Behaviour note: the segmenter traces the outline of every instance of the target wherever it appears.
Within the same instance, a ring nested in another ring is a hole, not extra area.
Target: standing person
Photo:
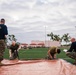
[[[1,61],[3,60],[3,57],[5,49],[5,41],[6,37],[8,34],[7,26],[5,24],[5,19],[2,18],[0,22],[0,65],[2,65]]]
[[[19,48],[19,44],[18,44],[14,41],[12,41],[12,43],[10,47],[9,48],[9,54],[10,60],[16,59],[18,57],[19,60],[18,52]]]
[[[48,51],[48,59],[53,60],[51,59],[56,59],[56,55],[58,52],[58,54],[62,51],[56,47],[51,47]]]
[[[71,38],[71,43],[72,41],[70,48],[66,53],[67,56],[75,60],[74,64],[76,65],[76,42],[75,38]]]

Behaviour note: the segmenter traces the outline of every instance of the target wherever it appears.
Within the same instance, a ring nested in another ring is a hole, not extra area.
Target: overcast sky
[[[75,37],[76,37],[76,27],[75,29],[76,23],[76,0],[0,0],[0,18],[5,18],[6,22],[6,24],[8,27],[9,34],[14,34],[16,37],[18,42],[29,43],[32,41],[30,40],[43,40],[47,39],[45,40],[51,39],[44,35],[48,35],[46,34],[53,32],[55,34],[64,35],[62,34],[69,33],[70,36]]]

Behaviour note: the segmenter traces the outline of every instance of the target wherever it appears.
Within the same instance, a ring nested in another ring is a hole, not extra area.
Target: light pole
[[[45,45],[46,43],[46,24],[45,26]]]
[[[46,41],[46,35],[47,35],[46,31],[47,29],[45,28],[49,27],[45,25],[43,26],[44,28],[44,42],[46,47],[47,42]]]
[[[44,27],[44,41],[46,47],[46,25],[42,26]]]

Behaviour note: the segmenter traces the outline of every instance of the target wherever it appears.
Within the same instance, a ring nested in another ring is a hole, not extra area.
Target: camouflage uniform
[[[47,55],[47,59],[55,59],[54,58],[54,54],[56,54],[56,48],[58,47],[52,47],[48,50],[50,50],[50,55],[51,53],[52,58],[49,57],[51,56]]]
[[[3,59],[3,57],[5,49],[5,44],[4,40],[0,40],[0,61],[4,60]]]
[[[71,44],[70,49],[67,51],[67,53],[66,53],[67,56],[73,59],[76,60],[76,42],[74,38],[71,39],[72,40],[71,42],[73,43]],[[73,41],[74,40],[74,41]]]
[[[76,60],[76,52],[68,52],[66,55],[71,58]]]
[[[5,24],[5,19],[2,18],[0,21],[0,66],[2,64],[1,61],[3,60],[3,56],[5,49],[5,43],[6,35],[8,35],[8,30],[6,25]]]

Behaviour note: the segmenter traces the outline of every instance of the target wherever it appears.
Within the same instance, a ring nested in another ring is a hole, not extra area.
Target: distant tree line
[[[52,31],[51,33],[46,35],[51,38],[50,39],[50,40],[55,41],[60,41],[61,44],[62,41],[66,42],[66,45],[69,41],[70,43],[71,35],[70,37],[69,33],[64,34],[61,36],[57,34],[54,34]],[[17,40],[14,34],[11,34],[10,36],[9,34],[6,40],[6,44],[7,43],[10,41],[15,41],[16,43]]]
[[[60,38],[60,35],[57,35],[52,32],[51,33],[46,35],[51,38],[50,39],[50,40],[55,41],[60,41],[61,44],[62,41],[66,42],[66,45],[69,41],[70,43],[71,35],[70,37],[69,33],[63,34]]]

